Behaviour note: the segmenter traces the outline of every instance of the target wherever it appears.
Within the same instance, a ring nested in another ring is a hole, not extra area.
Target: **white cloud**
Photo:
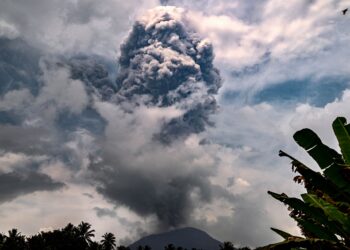
[[[39,95],[36,100],[36,105],[40,107],[41,106],[45,106],[45,109],[50,109],[49,106],[55,106],[55,108],[63,110],[66,108],[68,112],[75,113],[80,113],[86,106],[88,102],[88,97],[86,93],[85,88],[82,82],[78,80],[72,80],[70,77],[70,73],[68,69],[62,68],[58,68],[51,70],[44,67],[43,69],[44,71],[42,78],[45,84],[41,90]]]
[[[322,108],[314,107],[307,104],[301,104],[296,108],[294,116],[290,119],[290,125],[291,129],[300,129],[304,127],[308,127],[313,128],[316,132],[320,133],[324,142],[334,148],[338,148],[337,142],[332,130],[331,125],[337,116],[341,116],[350,119],[350,90],[345,90],[342,95],[340,99],[337,99],[333,102],[328,104]]]
[[[27,107],[32,103],[34,98],[33,97],[28,89],[18,89],[20,90],[15,90],[7,92],[1,99],[0,97],[0,110],[3,111],[9,111],[14,110],[19,111]]]
[[[335,5],[330,1],[324,4],[325,1],[317,1],[310,6],[302,1],[291,1],[282,4],[275,1],[269,1],[261,11],[263,11],[262,21],[258,23],[248,23],[243,20],[229,15],[229,13],[217,15],[204,14],[200,12],[191,13],[190,17],[196,27],[204,34],[208,34],[212,40],[216,49],[217,61],[224,61],[230,64],[234,67],[240,67],[251,64],[258,63],[263,55],[268,52],[274,58],[285,61],[290,58],[310,55],[321,50],[331,43],[332,38],[326,36],[334,26],[328,22],[336,17],[340,13],[332,11]]]
[[[46,161],[48,157],[38,155],[38,156],[27,155],[23,153],[2,152],[0,154],[0,173],[8,173],[17,170],[21,171],[27,167],[27,165],[35,163],[41,164],[41,163]]]
[[[247,92],[251,95],[269,85],[278,83],[292,79],[298,79],[313,78],[318,79],[329,76],[346,76],[349,71],[348,65],[345,61],[349,53],[349,43],[350,35],[348,21],[339,11],[345,6],[344,2],[338,1],[289,1],[288,3],[271,0],[258,3],[250,0],[245,4],[235,1],[227,3],[228,9],[216,12],[214,8],[222,2],[201,1],[200,7],[185,1],[179,1],[178,6],[188,6],[187,17],[195,28],[204,36],[208,36],[215,47],[215,62],[219,67],[225,81],[224,87],[219,92],[224,93],[228,90],[242,90]],[[233,9],[229,7],[231,3],[236,5]],[[241,73],[238,77],[236,73]]]
[[[118,45],[129,28],[138,12],[153,7],[157,4],[157,0],[137,1],[132,1],[110,0],[101,2],[97,1],[83,0],[66,0],[62,1],[56,0],[51,1],[35,0],[29,1],[2,1],[0,4],[0,13],[3,20],[0,26],[2,30],[6,30],[6,33],[13,33],[53,52],[68,53],[88,52],[106,56],[110,58],[115,58]],[[16,27],[17,32],[13,32],[14,28],[8,27]]]
[[[19,36],[19,33],[15,26],[6,22],[6,21],[0,19],[0,37],[6,37],[10,39],[13,39]]]

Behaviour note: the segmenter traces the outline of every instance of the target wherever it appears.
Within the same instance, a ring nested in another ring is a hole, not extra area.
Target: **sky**
[[[97,238],[106,232],[115,233],[119,244],[127,244],[145,235],[187,226],[200,228],[220,240],[233,242],[238,245],[259,246],[280,240],[269,228],[276,227],[296,235],[300,233],[285,207],[267,195],[267,190],[297,196],[305,190],[292,181],[293,176],[289,160],[277,157],[280,148],[317,170],[317,165],[297,146],[292,137],[297,130],[307,127],[313,129],[327,145],[339,149],[331,128],[332,121],[338,116],[350,117],[350,15],[342,15],[341,10],[350,6],[350,1],[330,0],[196,0],[134,0],[130,1],[114,0],[1,0],[0,8],[0,233],[15,227],[24,234],[64,227],[69,222],[75,224],[86,221],[92,224]]]

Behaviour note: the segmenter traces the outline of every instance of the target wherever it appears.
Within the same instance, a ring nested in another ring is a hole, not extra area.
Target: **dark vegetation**
[[[107,233],[102,236],[101,242],[96,242],[92,240],[95,230],[92,229],[90,224],[82,221],[77,227],[69,223],[67,226],[61,229],[45,232],[41,232],[35,235],[28,237],[26,237],[20,233],[15,229],[10,230],[7,235],[0,234],[0,249],[3,250],[71,250],[108,250],[115,249],[116,243],[116,237],[111,233]]]
[[[304,129],[297,132],[293,136],[298,145],[305,149],[310,156],[314,159],[320,168],[321,172],[314,171],[290,155],[282,151],[278,154],[282,157],[287,157],[292,160],[292,169],[298,174],[294,179],[295,182],[303,184],[307,192],[301,195],[301,199],[299,198],[290,197],[283,193],[279,194],[270,191],[268,192],[271,196],[287,205],[290,212],[290,216],[296,221],[304,237],[294,236],[288,233],[278,229],[270,228],[285,239],[282,242],[266,246],[258,249],[350,249],[350,123],[349,125],[344,117],[338,117],[332,124],[334,133],[338,141],[341,154],[324,144],[315,132],[309,129]]]

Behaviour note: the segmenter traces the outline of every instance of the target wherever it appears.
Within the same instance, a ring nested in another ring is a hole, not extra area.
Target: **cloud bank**
[[[33,171],[33,172],[24,173],[14,172],[0,174],[0,186],[2,191],[0,197],[0,202],[10,201],[21,195],[28,194],[37,191],[51,191],[56,190],[61,188],[65,185],[59,182],[53,181],[48,175],[37,173]]]

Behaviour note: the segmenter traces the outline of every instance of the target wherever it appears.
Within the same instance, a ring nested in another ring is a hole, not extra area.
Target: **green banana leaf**
[[[350,183],[348,179],[346,177],[345,172],[348,172],[350,169],[350,167],[344,166],[334,163],[324,171],[324,175],[332,182],[338,187],[338,192],[342,191],[347,192],[347,202],[350,202]]]
[[[311,192],[322,191],[332,198],[337,201],[347,201],[341,195],[341,193],[339,193],[339,190],[335,184],[329,180],[326,179],[320,172],[316,172],[309,168],[305,165],[293,157],[286,153],[281,150],[279,152],[279,156],[283,157],[287,157],[291,159],[292,160],[292,164],[296,171],[303,176],[306,181],[305,182],[305,188],[307,188],[308,192]]]
[[[335,234],[341,235],[342,237],[346,237],[347,235],[347,231],[343,229],[340,224],[339,226],[335,221],[329,221],[327,217],[325,215],[322,209],[318,208],[320,207],[310,206],[311,205],[305,203],[301,200],[293,197],[288,197],[285,193],[279,194],[269,191],[268,191],[268,194],[292,208],[296,210],[301,211],[304,215],[305,213],[305,217],[312,219],[317,223],[324,225],[327,229],[329,231]]]
[[[328,219],[336,222],[340,224],[345,231],[350,235],[350,217],[346,214],[342,212],[335,206],[320,198],[315,195],[309,194],[302,194],[302,197],[304,201],[312,206],[317,207],[323,210],[323,211],[328,218]]]
[[[342,163],[342,156],[337,152],[333,149],[323,144],[321,140],[316,133],[309,129],[302,129],[294,134],[293,137],[296,142],[307,151],[312,158],[316,161],[321,169],[324,169],[331,165],[335,161]]]
[[[298,223],[303,227],[303,229],[312,234],[317,238],[328,240],[336,242],[338,241],[338,239],[335,235],[335,234],[331,232],[326,228],[314,222],[315,221],[311,222],[306,220],[301,219],[297,219]]]
[[[309,129],[304,129],[297,132],[293,136],[296,142],[307,151],[310,156],[317,162],[323,173],[315,172],[296,159],[280,150],[279,155],[289,157],[292,161],[293,171],[300,173],[293,179],[299,183],[303,183],[308,193],[301,195],[303,200],[292,197],[288,197],[285,193],[279,194],[268,191],[271,196],[285,204],[291,211],[290,216],[299,223],[298,225],[306,238],[296,237],[278,229],[272,228],[272,230],[284,238],[283,242],[269,245],[258,249],[346,249],[350,249],[350,140],[350,123],[349,125],[344,117],[338,117],[332,124],[333,129],[338,141],[342,154],[324,144],[315,132]]]
[[[287,240],[289,238],[294,237],[296,237],[288,233],[281,230],[275,228],[271,228],[272,232],[273,231],[279,235],[283,238]]]
[[[333,129],[338,141],[341,151],[343,157],[346,164],[350,165],[350,137],[349,132],[346,126],[346,119],[343,117],[339,117],[334,120],[334,121],[332,125]]]

